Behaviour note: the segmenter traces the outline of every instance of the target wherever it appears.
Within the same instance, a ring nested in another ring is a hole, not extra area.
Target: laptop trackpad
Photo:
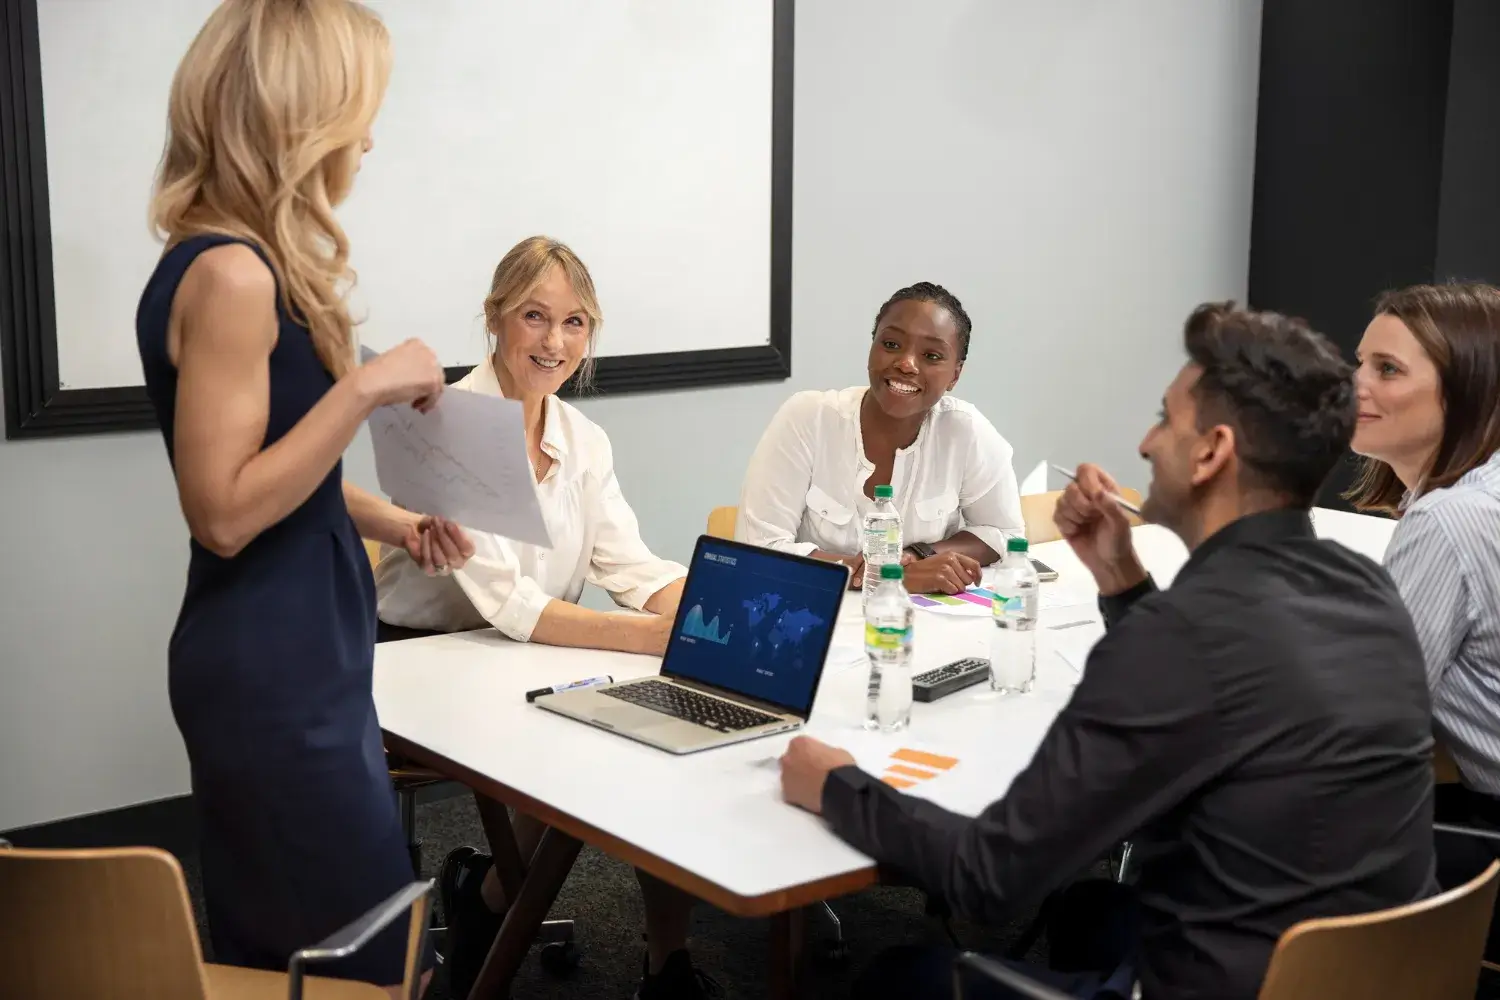
[[[627,703],[596,708],[591,713],[591,719],[597,724],[607,728],[644,734],[654,729],[681,724],[680,720],[656,711]]]

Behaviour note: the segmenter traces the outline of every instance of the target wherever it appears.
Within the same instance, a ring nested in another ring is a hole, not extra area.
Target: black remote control
[[[988,678],[990,673],[990,661],[980,658],[964,658],[914,676],[913,681],[913,699],[919,702],[931,702],[982,682]]]

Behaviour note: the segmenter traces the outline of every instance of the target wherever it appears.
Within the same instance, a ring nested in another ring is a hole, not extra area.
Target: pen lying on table
[[[1122,497],[1117,494],[1111,493],[1109,497],[1123,508],[1138,517],[1142,516],[1139,508]],[[1054,470],[1071,481],[1076,482],[1077,478],[1075,474],[1055,464],[1049,463]]]

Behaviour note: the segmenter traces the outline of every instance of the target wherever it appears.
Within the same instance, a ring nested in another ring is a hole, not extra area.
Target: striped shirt
[[[1466,786],[1489,795],[1500,796],[1500,456],[1499,452],[1453,485],[1421,496],[1406,509],[1393,535],[1384,561],[1412,616],[1424,653],[1436,735],[1449,748]]]

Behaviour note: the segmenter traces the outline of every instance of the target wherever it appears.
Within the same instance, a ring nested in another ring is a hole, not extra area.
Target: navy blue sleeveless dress
[[[365,551],[343,500],[340,462],[301,506],[227,560],[192,541],[184,601],[169,646],[169,690],[173,713],[186,745],[200,824],[203,878],[214,958],[220,963],[285,970],[290,955],[351,921],[413,878],[384,756],[371,690],[376,621],[374,581]],[[173,462],[177,373],[167,353],[169,315],[181,278],[198,254],[235,239],[202,235],[166,251],[145,289],[137,313],[138,345],[149,395]],[[269,446],[288,432],[334,384],[315,352],[308,332],[278,305],[279,336],[270,358],[269,420],[263,445]],[[402,920],[352,958],[315,969],[315,973],[388,985],[402,982],[407,922]]]

